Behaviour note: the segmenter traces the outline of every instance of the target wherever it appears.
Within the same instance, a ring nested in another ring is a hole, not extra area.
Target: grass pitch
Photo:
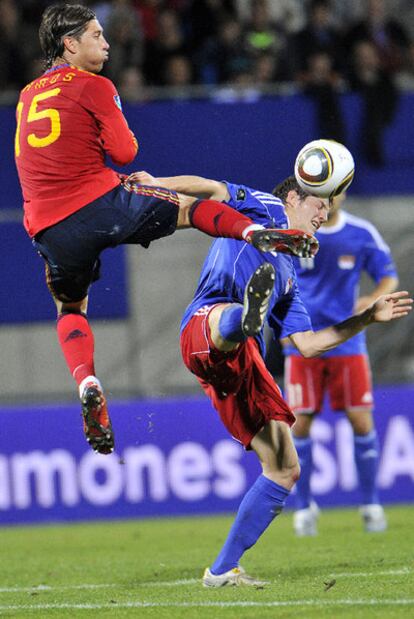
[[[271,583],[263,589],[240,588],[204,589],[200,583],[200,576],[204,567],[212,562],[222,543],[232,521],[231,517],[203,517],[136,521],[106,522],[57,526],[0,528],[0,617],[75,618],[122,618],[193,619],[320,618],[385,619],[414,617],[414,506],[388,508],[389,529],[386,533],[364,534],[357,510],[326,510],[321,514],[318,537],[297,539],[292,533],[291,513],[282,514],[253,549],[246,554],[242,563],[247,571]]]

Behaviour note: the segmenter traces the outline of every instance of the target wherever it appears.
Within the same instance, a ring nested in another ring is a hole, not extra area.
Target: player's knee
[[[298,480],[300,476],[300,465],[298,460],[296,460],[296,461],[289,465],[284,468],[283,473],[286,478],[287,482],[289,485],[289,487],[292,487]]]
[[[66,315],[71,314],[77,314],[82,315],[86,318],[87,306],[87,302],[85,299],[77,303],[61,303],[57,304],[58,314],[58,319],[59,319]]]
[[[269,466],[263,466],[263,472],[264,474],[275,482],[290,490],[300,477],[300,465],[297,459],[287,463],[279,464],[273,463]]]
[[[298,460],[292,468],[292,472],[291,476],[293,484],[297,482],[300,478],[301,468]]]
[[[179,207],[177,223],[177,228],[185,228],[192,227],[191,218],[192,208],[195,203],[199,202],[196,198],[179,194]]]
[[[360,409],[356,411],[352,411],[352,413],[347,413],[348,418],[351,424],[354,434],[363,435],[368,433],[373,430],[374,426],[373,418],[371,410],[365,409]]]

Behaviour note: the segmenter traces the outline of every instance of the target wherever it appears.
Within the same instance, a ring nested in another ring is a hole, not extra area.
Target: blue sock
[[[354,455],[359,478],[359,482],[362,495],[362,505],[377,504],[379,501],[376,483],[376,479],[379,460],[379,446],[376,431],[372,430],[366,435],[354,435]]]
[[[310,437],[302,438],[294,437],[294,443],[298,454],[301,471],[300,477],[296,484],[296,509],[298,510],[308,508],[311,500],[310,483],[310,479],[313,467],[312,446],[312,441]]]
[[[244,497],[240,505],[234,522],[224,545],[211,568],[213,574],[221,574],[238,566],[239,561],[244,552],[256,543],[259,538],[273,520],[281,511],[289,494],[288,490],[262,475],[260,475]]]
[[[219,331],[222,338],[231,342],[241,342],[247,338],[243,333],[241,324],[242,318],[243,306],[239,304],[232,304],[225,309],[220,316],[219,325]]]

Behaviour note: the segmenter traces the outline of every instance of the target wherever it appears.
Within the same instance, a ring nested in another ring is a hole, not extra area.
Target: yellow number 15
[[[53,143],[60,137],[61,131],[61,124],[59,110],[52,108],[47,108],[40,111],[37,109],[38,103],[45,100],[58,95],[61,89],[56,88],[51,90],[35,95],[31,102],[27,116],[27,122],[29,123],[47,118],[50,120],[50,131],[45,137],[39,137],[34,133],[30,133],[27,137],[27,141],[29,145],[35,148],[43,148]],[[24,109],[24,102],[19,102],[17,106],[17,125],[15,137],[15,154],[17,158],[20,154],[20,136],[21,122]]]

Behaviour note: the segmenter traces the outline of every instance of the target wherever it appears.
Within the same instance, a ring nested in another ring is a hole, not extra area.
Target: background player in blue
[[[296,487],[296,511],[294,515],[294,528],[298,536],[316,535],[318,509],[311,496],[310,479],[313,466],[312,457],[312,440],[310,436],[312,421],[321,408],[325,391],[329,392],[331,406],[333,410],[345,411],[354,432],[354,454],[362,498],[360,509],[366,531],[374,532],[384,530],[387,524],[383,508],[379,503],[376,481],[379,456],[379,448],[372,414],[373,402],[371,376],[366,344],[365,333],[361,332],[353,338],[315,359],[305,359],[299,356],[296,349],[289,345],[286,351],[285,380],[287,400],[297,419],[293,428],[294,440],[301,466],[301,476]],[[365,220],[342,211],[341,206],[345,198],[343,194],[334,199],[327,221],[320,229],[317,235],[320,245],[320,251],[314,259],[294,260],[302,299],[310,315],[313,328],[322,329],[336,320],[345,318],[353,311],[362,311],[380,295],[392,293],[398,285],[397,275],[389,249],[374,226]],[[361,273],[366,271],[376,285],[369,296],[358,297]]]
[[[299,476],[300,468],[290,429],[295,419],[263,360],[264,349],[262,331],[266,318],[277,336],[289,337],[303,355],[311,357],[336,346],[357,333],[372,322],[386,321],[406,315],[410,309],[412,301],[404,291],[380,297],[363,312],[332,326],[313,333],[308,314],[299,296],[293,260],[289,255],[272,253],[262,254],[250,246],[234,240],[220,239],[212,244],[203,267],[195,295],[184,315],[181,327],[181,346],[184,361],[211,400],[227,430],[248,449],[255,451],[262,467],[262,473],[242,500],[235,520],[224,545],[212,565],[204,571],[203,584],[211,588],[229,585],[260,585],[264,583],[249,576],[238,563],[246,550],[253,546],[272,521],[282,510],[291,489]],[[223,200],[239,211],[249,215],[258,224],[285,229],[292,227],[313,234],[327,218],[329,205],[319,198],[307,195],[299,189],[294,177],[289,177],[274,190],[274,196],[245,186],[188,176],[155,180],[144,173],[140,182],[159,184],[192,195],[201,194]]]

